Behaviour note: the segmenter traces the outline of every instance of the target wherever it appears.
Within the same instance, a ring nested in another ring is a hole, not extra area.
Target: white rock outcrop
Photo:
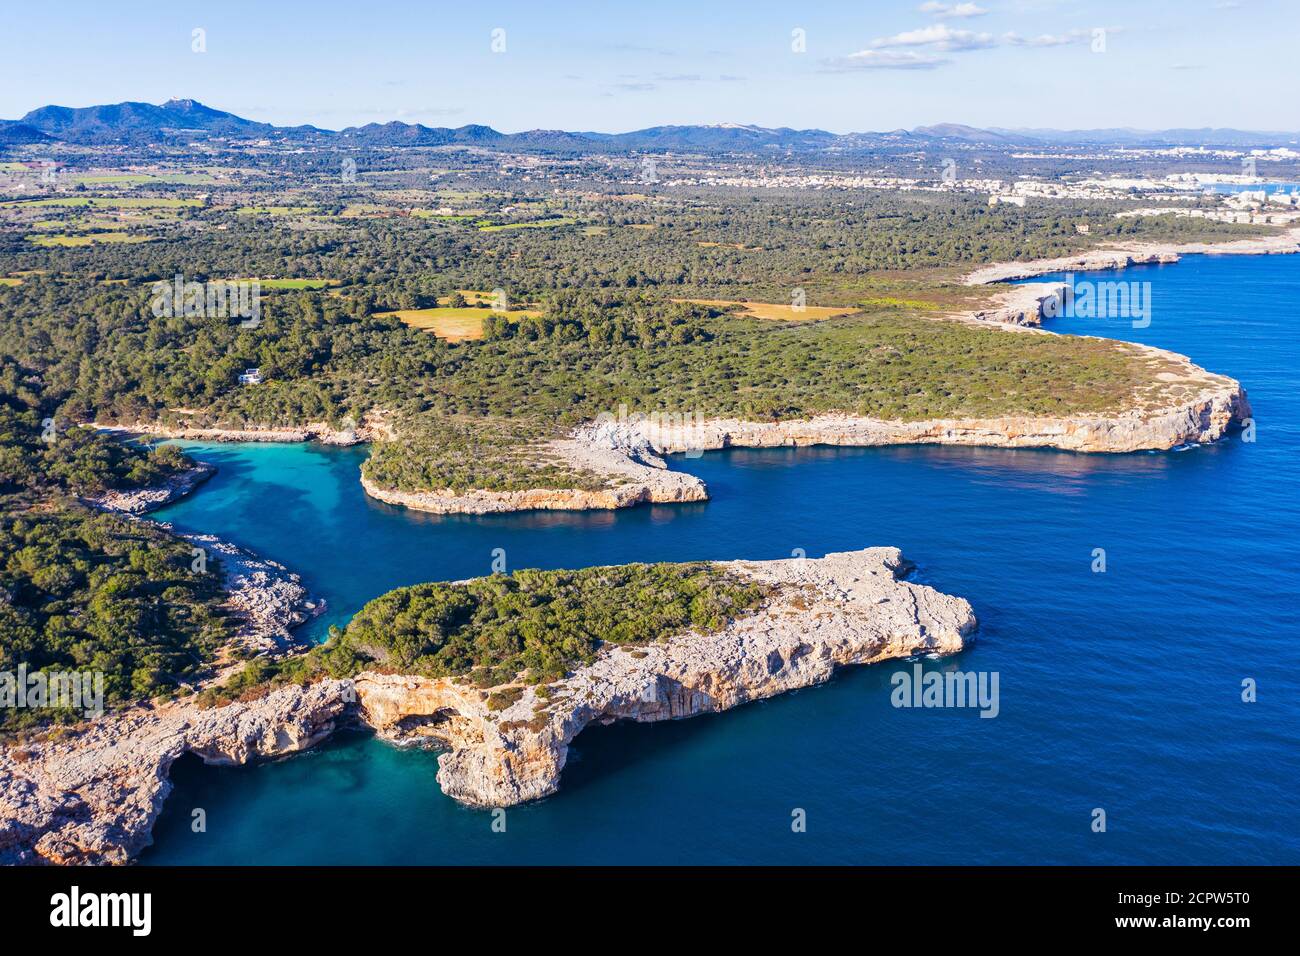
[[[964,276],[962,281],[968,285],[980,285],[1042,275],[1055,272],[1075,272],[1118,269],[1137,264],[1172,263],[1189,254],[1224,255],[1250,255],[1291,254],[1300,252],[1300,228],[1292,228],[1275,234],[1219,243],[1194,242],[1182,243],[1162,243],[1140,242],[1110,245],[1074,255],[1020,262],[996,263],[981,267]]]
[[[123,490],[111,490],[86,501],[92,506],[133,516],[139,516],[158,509],[189,494],[199,485],[213,476],[217,469],[211,464],[199,462],[193,466],[176,473],[160,484],[142,488]]]
[[[150,831],[171,787],[167,777],[173,761],[188,751],[210,764],[237,765],[309,749],[332,733],[350,695],[348,682],[324,681],[305,688],[294,686],[275,691],[256,701],[203,710],[191,703],[172,703],[154,709],[139,707],[105,716],[83,728],[37,742],[12,746],[0,753],[0,864],[29,863],[80,864],[127,863],[151,842]]]
[[[439,782],[448,796],[477,807],[508,806],[555,792],[573,739],[587,725],[618,720],[657,721],[714,712],[828,680],[838,667],[927,654],[952,654],[962,649],[977,626],[969,602],[902,579],[908,566],[896,548],[875,548],[812,559],[725,562],[718,565],[769,587],[767,601],[711,634],[678,634],[644,647],[603,646],[594,661],[548,687],[514,688],[512,704],[493,712],[489,693],[456,680],[372,673],[277,689],[259,698],[204,710],[191,701],[114,712],[73,730],[10,746],[0,752],[0,863],[127,863],[151,842],[150,831],[171,787],[166,777],[173,762],[188,751],[210,764],[233,765],[300,752],[320,743],[345,721],[359,720],[396,744],[422,743],[441,748]]]
[[[747,702],[827,681],[838,667],[925,654],[950,654],[962,650],[977,624],[969,602],[902,579],[907,566],[897,548],[875,548],[812,559],[725,562],[717,565],[772,587],[773,595],[759,610],[739,616],[718,633],[677,635],[652,645],[630,648],[605,645],[594,662],[545,688],[515,688],[518,699],[500,712],[490,710],[485,694],[454,680],[372,674],[360,674],[355,681],[361,718],[387,739],[403,743],[424,741],[448,750],[440,758],[439,784],[448,796],[477,807],[502,807],[545,796],[557,790],[572,739],[589,724],[626,720],[649,722],[720,712]]]

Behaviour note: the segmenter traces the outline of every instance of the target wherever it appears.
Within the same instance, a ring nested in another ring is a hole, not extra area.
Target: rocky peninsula
[[[311,597],[298,575],[278,562],[264,558],[210,534],[180,532],[167,522],[158,522],[166,531],[193,544],[195,561],[204,569],[210,560],[221,567],[224,589],[228,596],[225,606],[241,624],[230,649],[247,653],[280,653],[301,647],[291,630],[324,610],[326,602]],[[189,494],[216,473],[216,466],[196,461],[193,466],[177,473],[158,485],[126,490],[113,490],[85,500],[92,506],[136,520]]]
[[[87,501],[93,506],[131,516],[140,516],[161,508],[189,494],[216,473],[216,467],[200,461],[192,467],[176,473],[160,484],[141,488],[108,491]]]
[[[1217,243],[1198,242],[1178,243],[1139,242],[1122,244],[1112,244],[1075,255],[1018,262],[993,263],[975,270],[961,278],[966,285],[979,285],[1033,277],[1056,272],[1075,272],[1120,269],[1137,264],[1174,263],[1186,255],[1196,254],[1215,255],[1252,255],[1291,254],[1300,252],[1300,228],[1291,228],[1275,234]]]
[[[838,667],[927,654],[951,654],[962,650],[977,624],[969,602],[902,579],[909,567],[896,548],[876,548],[829,554],[823,558],[724,562],[718,566],[774,588],[774,595],[754,612],[739,616],[713,635],[680,634],[638,649],[606,645],[595,660],[545,688],[521,687],[513,704],[493,712],[482,693],[457,681],[363,673],[355,680],[360,718],[383,738],[401,743],[426,742],[449,750],[439,758],[438,781],[447,795],[472,806],[501,808],[556,792],[572,739],[589,724],[626,720],[649,722],[720,712],[750,701],[827,681]]]
[[[1170,449],[1184,445],[1216,441],[1253,414],[1244,389],[1235,379],[1203,370],[1184,355],[1132,343],[1123,345],[1147,368],[1147,385],[1110,413],[1064,416],[1002,416],[899,421],[840,413],[824,414],[804,419],[763,422],[732,418],[668,421],[650,418],[591,422],[538,447],[537,457],[607,477],[604,490],[540,488],[523,491],[452,490],[404,491],[382,487],[362,476],[365,494],[388,503],[439,514],[542,510],[615,509],[645,503],[702,501],[709,497],[705,483],[693,476],[670,470],[662,455],[737,448],[801,447],[817,445],[865,447],[910,444],[939,444],[1010,448],[1049,448],[1088,453],[1120,453]],[[1000,291],[992,306],[946,319],[991,325],[1012,334],[1056,334],[1039,328],[1048,304],[1059,298],[1064,287],[1058,283],[1036,283]]]
[[[583,727],[620,720],[657,721],[710,713],[828,680],[838,667],[927,654],[954,654],[967,644],[977,624],[969,602],[905,580],[908,565],[896,548],[874,548],[813,559],[720,562],[718,567],[766,586],[768,599],[709,634],[679,633],[642,647],[603,646],[594,661],[545,686],[509,686],[509,704],[500,708],[498,695],[457,680],[364,672],[349,680],[327,680],[275,689],[263,696],[205,710],[188,700],[112,713],[87,726],[8,748],[0,758],[0,863],[126,863],[149,843],[152,826],[171,787],[166,777],[173,762],[187,751],[214,765],[236,765],[298,752],[316,745],[345,723],[360,723],[395,743],[428,745],[442,750],[438,780],[446,794],[473,807],[504,807],[550,794],[558,788],[570,744]]]

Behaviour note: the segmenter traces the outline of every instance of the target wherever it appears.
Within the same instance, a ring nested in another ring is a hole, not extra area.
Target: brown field
[[[725,309],[739,307],[738,314],[750,317],[781,321],[811,321],[839,317],[861,311],[857,306],[840,306],[832,307],[806,306],[797,311],[792,305],[776,303],[746,302],[723,300],[691,299],[673,300],[689,302]]]
[[[460,293],[469,305],[487,304],[491,305],[495,298],[494,293],[489,291],[462,289],[455,290]],[[444,296],[438,299],[439,305],[447,305],[449,298]]]
[[[472,307],[459,308],[439,307],[419,310],[401,310],[379,314],[383,316],[395,316],[408,326],[426,330],[450,342],[457,342],[482,338],[482,322],[491,312],[485,309]],[[541,315],[539,310],[513,310],[503,314],[508,318],[514,320],[527,316]]]

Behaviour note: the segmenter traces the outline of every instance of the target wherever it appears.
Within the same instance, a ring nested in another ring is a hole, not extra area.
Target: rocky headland
[[[1174,263],[1185,255],[1197,254],[1216,255],[1252,255],[1289,254],[1300,252],[1300,228],[1292,228],[1274,234],[1218,243],[1195,242],[1181,243],[1163,243],[1141,242],[1113,244],[1075,255],[1018,262],[994,263],[977,269],[962,278],[966,285],[980,285],[1032,277],[1057,272],[1075,272],[1120,269],[1137,264]]]
[[[214,465],[198,462],[194,466],[176,473],[160,484],[137,489],[111,490],[87,500],[92,506],[133,516],[139,516],[158,509],[187,495],[217,472]]]
[[[647,503],[668,503],[704,501],[708,496],[704,482],[689,474],[671,471],[647,436],[637,431],[594,424],[577,429],[571,436],[549,442],[539,448],[539,458],[558,460],[577,471],[592,472],[606,477],[605,489],[560,489],[540,488],[517,491],[472,490],[454,491],[448,489],[412,492],[383,488],[363,475],[360,480],[367,495],[387,503],[439,514],[477,514],[531,510],[607,510]]]
[[[897,548],[876,548],[809,559],[723,562],[719,566],[773,588],[773,597],[712,635],[680,634],[643,647],[603,646],[594,662],[545,687],[521,686],[513,703],[499,711],[491,711],[487,695],[458,681],[364,673],[355,679],[360,718],[386,739],[401,743],[426,742],[449,751],[440,756],[438,780],[446,795],[476,807],[504,807],[556,792],[572,740],[588,725],[623,720],[650,722],[721,712],[747,702],[827,681],[838,667],[927,654],[950,654],[962,650],[977,624],[969,602],[902,579],[908,567]]]
[[[254,701],[204,710],[189,702],[111,712],[96,721],[60,735],[9,747],[0,753],[0,864],[120,864],[129,862],[151,841],[150,831],[172,786],[167,777],[173,762],[184,753],[194,753],[211,765],[237,765],[305,750],[329,736],[348,707],[349,682],[325,681],[308,686],[283,688]]]
[[[709,634],[679,633],[642,647],[602,646],[595,660],[549,685],[508,687],[510,704],[494,711],[495,694],[456,680],[376,673],[278,688],[261,697],[203,710],[190,701],[115,712],[79,729],[10,747],[0,754],[0,863],[125,863],[150,843],[150,830],[169,791],[168,770],[187,751],[211,764],[233,765],[295,753],[314,746],[348,721],[371,727],[386,741],[442,748],[438,780],[446,794],[473,807],[505,807],[555,792],[574,736],[591,723],[677,719],[714,712],[828,680],[838,667],[930,654],[951,654],[963,649],[977,625],[968,601],[904,580],[908,567],[897,548],[875,548],[812,559],[722,562],[718,566],[767,586],[768,599]]]
[[[326,422],[311,422],[299,425],[280,425],[246,424],[242,426],[212,426],[170,425],[157,422],[143,422],[107,424],[95,422],[88,423],[89,427],[132,434],[153,436],[157,438],[213,442],[277,442],[292,443],[314,441],[328,445],[347,446],[394,437],[381,412],[373,412],[356,425],[345,423],[343,427],[337,427]]]
[[[838,413],[824,414],[804,419],[762,422],[725,418],[669,423],[653,419],[593,422],[538,448],[538,456],[609,477],[607,489],[530,489],[526,491],[400,491],[381,487],[362,476],[365,493],[388,503],[441,514],[541,510],[613,509],[645,503],[701,501],[709,498],[705,484],[696,477],[667,469],[662,455],[737,448],[801,447],[818,445],[863,447],[912,444],[937,444],[1008,448],[1049,448],[1088,453],[1119,453],[1159,450],[1220,440],[1232,427],[1253,415],[1245,391],[1235,379],[1205,371],[1185,356],[1152,347],[1128,345],[1148,367],[1150,384],[1115,412],[1066,416],[1000,416],[901,421]],[[1053,283],[1047,287],[1006,293],[1007,302],[961,318],[967,321],[996,322],[1010,333],[1055,334],[1033,327],[1041,318],[1041,306],[1060,291]]]
[[[1148,346],[1128,344],[1150,369],[1149,385],[1112,412],[1063,416],[1003,416],[901,421],[838,413],[771,422],[724,418],[666,423],[657,420],[592,422],[537,448],[537,457],[605,476],[607,487],[598,490],[547,488],[512,491],[430,489],[426,491],[401,491],[361,478],[365,494],[391,504],[442,514],[543,510],[615,509],[645,503],[700,501],[708,498],[707,487],[698,478],[669,470],[662,455],[734,448],[795,447],[821,445],[864,447],[909,444],[946,444],[1009,448],[1049,448],[1088,453],[1155,451],[1216,441],[1253,414],[1244,388],[1233,378],[1205,371],[1186,356]],[[968,285],[979,285],[1060,271],[1109,269],[1144,262],[1175,262],[1183,253],[1264,254],[1300,252],[1300,228],[1276,235],[1216,244],[1144,244],[1096,250],[1076,256],[987,266],[963,278]],[[990,326],[1012,333],[1055,334],[1040,327],[1071,295],[1065,282],[1038,282],[1001,288],[985,307],[943,318]]]

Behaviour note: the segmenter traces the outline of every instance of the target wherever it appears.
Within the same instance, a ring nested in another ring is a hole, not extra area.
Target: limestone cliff
[[[1021,262],[996,263],[982,267],[966,275],[962,280],[970,286],[1038,276],[1055,272],[1076,272],[1126,268],[1130,265],[1177,262],[1183,255],[1194,254],[1219,255],[1247,255],[1292,254],[1300,251],[1300,228],[1292,228],[1274,234],[1218,243],[1193,242],[1181,243],[1135,242],[1109,245],[1075,255]]]
[[[837,667],[924,654],[948,654],[961,650],[976,625],[968,602],[901,579],[907,566],[896,548],[876,548],[811,559],[725,563],[720,566],[769,586],[768,601],[711,634],[673,634],[650,646],[624,648],[605,644],[594,661],[546,688],[520,687],[512,704],[494,712],[486,692],[457,680],[365,673],[350,681],[326,680],[304,687],[286,686],[257,699],[204,710],[189,701],[112,713],[74,731],[8,747],[0,753],[0,863],[125,863],[150,842],[150,830],[171,787],[166,778],[174,760],[189,751],[208,763],[233,765],[302,751],[325,739],[345,719],[358,719],[392,742],[429,744],[448,751],[440,756],[439,782],[448,795],[472,806],[508,806],[555,792],[573,739],[587,725],[618,720],[653,721],[696,716],[826,681]]]
[[[499,712],[491,711],[483,693],[453,680],[362,673],[356,680],[360,715],[384,737],[397,742],[427,741],[449,750],[441,756],[438,780],[446,794],[472,806],[502,807],[545,796],[557,790],[571,741],[589,724],[628,720],[643,722],[683,718],[714,712],[828,680],[837,667],[924,654],[949,654],[961,650],[977,623],[968,602],[901,579],[906,566],[898,549],[877,548],[810,559],[725,563],[721,566],[774,588],[774,596],[758,611],[741,616],[716,634],[677,634],[659,643],[639,648],[602,647],[596,660],[546,688],[519,687],[518,700]]]
[[[257,700],[203,711],[191,703],[173,703],[155,709],[139,708],[108,715],[78,731],[28,744],[9,747],[0,753],[0,864],[26,863],[95,864],[128,862],[151,841],[149,833],[171,787],[167,775],[174,760],[188,751],[197,754],[207,763],[233,765],[305,750],[327,737],[334,729],[350,695],[346,682],[326,681],[305,688],[289,686]]]
[[[88,504],[106,510],[137,516],[156,510],[189,494],[202,483],[216,474],[216,467],[208,463],[198,462],[193,466],[177,473],[158,485],[126,490],[111,490],[87,500]]]

